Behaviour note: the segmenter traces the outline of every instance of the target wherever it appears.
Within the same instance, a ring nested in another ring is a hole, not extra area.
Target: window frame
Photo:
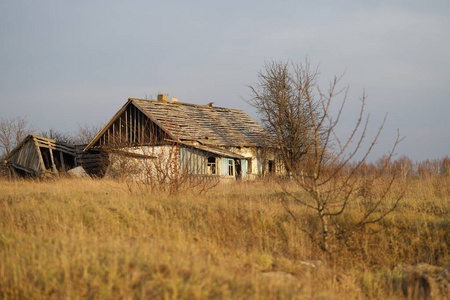
[[[229,159],[228,166],[228,176],[235,176],[235,168],[234,161],[233,159]]]
[[[217,175],[217,157],[213,156],[208,156],[207,159],[207,174],[210,175]],[[210,159],[214,159],[214,162],[211,162]]]

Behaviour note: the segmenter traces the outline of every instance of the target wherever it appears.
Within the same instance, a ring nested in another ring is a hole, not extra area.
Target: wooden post
[[[62,170],[66,171],[65,166],[64,160],[63,153],[64,152],[60,151],[60,157]]]
[[[74,146],[75,153],[74,158],[74,167],[77,167],[78,165],[78,157],[77,159],[78,155],[78,150],[76,146]]]
[[[115,121],[112,125],[112,139],[110,139],[114,142],[117,138],[115,128],[116,127],[115,124],[117,121]],[[119,117],[120,119],[120,116]]]
[[[56,166],[54,162],[53,152],[51,148],[49,148],[51,160],[53,172],[56,174],[58,173]]]
[[[136,110],[134,106],[130,106],[132,107],[132,123],[133,139],[133,143],[136,143],[136,133],[137,135],[136,126]]]
[[[128,129],[128,109],[126,109],[125,112],[125,141],[129,140]]]
[[[39,144],[34,140],[34,144],[37,150],[38,154],[39,162],[41,166],[41,169],[40,167],[39,172],[43,172],[46,168],[45,169],[45,164],[43,159],[42,154],[40,150]]]
[[[122,116],[119,116],[119,142],[121,142],[122,134]]]

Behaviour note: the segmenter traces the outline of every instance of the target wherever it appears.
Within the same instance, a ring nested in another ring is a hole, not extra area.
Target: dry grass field
[[[325,256],[304,234],[280,203],[279,186],[272,181],[220,185],[200,195],[194,191],[173,195],[150,191],[146,187],[117,181],[78,179],[64,179],[40,181],[12,181],[0,180],[0,299],[243,299],[403,299],[404,270],[411,265],[423,263],[447,276],[450,263],[450,177],[431,177],[427,179],[409,179],[398,184],[408,184],[407,193],[396,210],[380,223],[371,227],[379,233],[358,232],[345,248],[335,255]],[[440,293],[434,285],[431,295],[439,299],[448,297],[441,281]],[[346,218],[360,213],[356,204],[347,212]]]

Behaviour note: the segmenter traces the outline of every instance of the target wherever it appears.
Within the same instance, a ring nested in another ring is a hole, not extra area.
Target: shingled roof
[[[86,148],[87,149],[95,143],[109,126],[120,116],[121,112],[125,111],[129,105],[134,105],[173,139],[180,142],[197,142],[203,145],[225,147],[267,147],[275,144],[274,138],[265,129],[242,110],[214,107],[211,105],[198,105],[178,102],[172,103],[158,101],[129,98],[127,103],[124,106],[99,133]]]

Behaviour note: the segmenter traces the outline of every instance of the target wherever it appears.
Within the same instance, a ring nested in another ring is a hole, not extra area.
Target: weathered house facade
[[[113,117],[84,149],[84,151],[104,151],[109,153],[110,163],[104,173],[117,171],[119,165],[124,166],[123,157],[127,160],[128,164],[127,168],[142,177],[145,173],[155,175],[175,173],[184,173],[201,176],[215,176],[231,179],[252,179],[270,173],[281,173],[283,168],[281,162],[277,157],[276,144],[274,138],[255,121],[242,110],[214,107],[211,103],[207,105],[198,105],[178,102],[174,97],[170,103],[165,95],[158,95],[158,100],[146,100],[131,98]]]

